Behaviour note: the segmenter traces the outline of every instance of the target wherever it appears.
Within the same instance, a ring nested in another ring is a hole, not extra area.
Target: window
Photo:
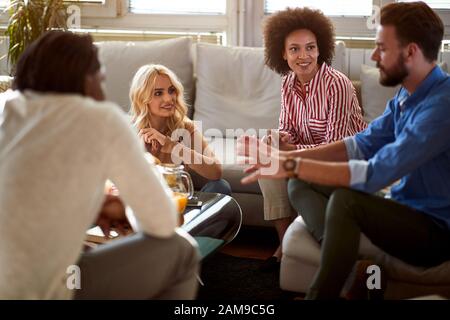
[[[158,14],[226,14],[226,0],[217,1],[203,0],[192,0],[188,1],[184,0],[167,0],[163,1],[157,0],[130,0],[130,12],[135,13]]]
[[[101,17],[115,17],[118,15],[117,8],[117,0],[65,0],[64,2],[68,5],[78,5],[81,9],[81,15],[84,17],[94,17],[92,16]],[[7,7],[12,0],[0,0],[0,8],[2,8],[0,14],[3,14],[3,9]]]
[[[73,3],[86,3],[99,4],[104,4],[105,2],[105,0],[68,0],[64,2]],[[7,7],[9,3],[12,0],[0,0],[0,7],[3,8]]]
[[[105,2],[105,0],[68,0],[64,2],[73,3],[78,3],[82,4],[80,3],[86,4],[90,3],[97,4],[104,4]]]
[[[448,0],[447,1],[443,0],[429,0],[423,2],[427,3],[431,8],[436,9],[450,9],[450,1]],[[400,2],[412,2],[416,0],[404,0],[402,1],[397,1]]]
[[[146,0],[105,0],[105,5],[90,5],[86,4],[82,6],[82,17],[81,21],[83,29],[99,32],[96,39],[107,40],[105,39],[115,40],[126,39],[131,41],[163,39],[178,36],[191,36],[198,41],[204,41],[224,44],[229,43],[233,36],[231,32],[233,13],[231,9],[236,0],[193,0],[189,1],[183,0],[166,0],[162,1]],[[108,3],[112,9],[116,8],[116,15],[104,18],[99,13],[99,8],[108,8]],[[87,7],[98,7],[91,15],[84,14],[83,9],[90,9]]]
[[[288,7],[292,7],[305,6],[322,10],[326,15],[333,16],[370,16],[372,13],[372,0],[334,0],[331,6],[329,0],[305,0],[301,1],[295,0],[265,0],[264,6],[264,10],[267,15],[275,11],[282,10]]]
[[[121,2],[116,0],[64,0],[69,5],[78,5],[81,9],[81,14],[82,18],[90,17],[109,18],[114,18],[121,15]]]

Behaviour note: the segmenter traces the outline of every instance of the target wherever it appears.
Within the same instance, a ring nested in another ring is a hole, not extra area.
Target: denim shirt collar
[[[397,99],[401,108],[403,109],[410,105],[416,105],[422,101],[427,95],[428,93],[434,85],[436,83],[444,79],[446,76],[440,67],[436,65],[423,81],[419,85],[413,94],[409,95],[408,91],[403,87],[402,88],[399,93]]]

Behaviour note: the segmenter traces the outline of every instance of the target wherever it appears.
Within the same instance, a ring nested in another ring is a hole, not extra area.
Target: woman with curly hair
[[[196,128],[194,124],[187,116],[187,107],[183,96],[184,90],[183,86],[174,73],[165,66],[153,64],[141,66],[133,78],[130,90],[131,107],[130,112],[134,126],[138,129],[140,138],[144,141],[147,151],[163,163],[182,163],[188,168],[209,181],[203,187],[200,191],[231,194],[231,188],[228,182],[222,179],[222,167],[202,135]]]
[[[290,150],[311,148],[353,135],[366,127],[353,85],[345,75],[331,67],[335,47],[334,28],[330,20],[320,11],[306,8],[291,8],[275,13],[268,18],[264,29],[265,51],[265,62],[267,66],[282,76],[281,97],[281,110],[277,138],[273,133],[264,138],[269,143],[276,143],[281,150]],[[259,183],[264,197],[264,216],[266,220],[273,220],[281,243],[284,234],[296,212],[289,203],[286,180],[266,180],[260,179]],[[281,244],[272,257],[266,260],[261,267],[262,270],[272,270],[279,267],[279,261],[281,257]]]

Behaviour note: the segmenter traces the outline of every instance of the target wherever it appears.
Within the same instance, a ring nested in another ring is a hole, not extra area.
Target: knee
[[[198,267],[200,259],[200,255],[197,243],[193,237],[188,234],[185,230],[178,228],[174,234],[168,238],[158,238],[142,233],[138,234],[141,238],[135,246],[135,249],[142,253],[150,253],[157,256],[161,259],[169,261],[174,264],[182,266],[186,270],[196,270]]]
[[[354,198],[356,192],[354,190],[342,188],[337,188],[339,189],[334,190],[330,197],[330,204],[334,204],[339,205],[348,203],[348,202]]]
[[[300,193],[301,195],[301,190],[308,189],[310,188],[310,184],[302,180],[294,178],[288,179],[288,183],[287,187],[289,200],[290,200],[292,204],[292,200],[296,198]]]
[[[327,219],[334,219],[349,215],[352,211],[351,209],[353,205],[352,204],[357,193],[357,192],[350,189],[338,188],[331,194],[328,204],[327,209]]]
[[[226,180],[222,179],[218,179],[220,180],[214,180],[210,181],[203,187],[201,191],[206,192],[218,193],[227,195],[231,195],[232,192],[230,184]]]
[[[194,238],[185,231],[181,229],[177,229],[176,233],[174,235],[171,239],[174,247],[173,253],[178,256],[179,264],[186,270],[197,271],[201,259],[199,250],[198,245]],[[170,251],[166,253],[170,255]]]

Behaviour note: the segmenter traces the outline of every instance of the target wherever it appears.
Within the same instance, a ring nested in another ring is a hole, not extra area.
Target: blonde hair
[[[187,106],[184,97],[184,88],[183,86],[175,74],[165,66],[156,64],[150,64],[140,67],[134,76],[131,85],[129,95],[131,102],[130,114],[132,117],[132,124],[139,130],[151,127],[150,119],[151,117],[150,109],[148,105],[153,97],[157,76],[166,75],[169,79],[176,90],[175,113],[167,120],[167,132],[162,132],[165,134],[170,136],[175,129],[185,128],[185,122],[189,122],[187,118]]]

